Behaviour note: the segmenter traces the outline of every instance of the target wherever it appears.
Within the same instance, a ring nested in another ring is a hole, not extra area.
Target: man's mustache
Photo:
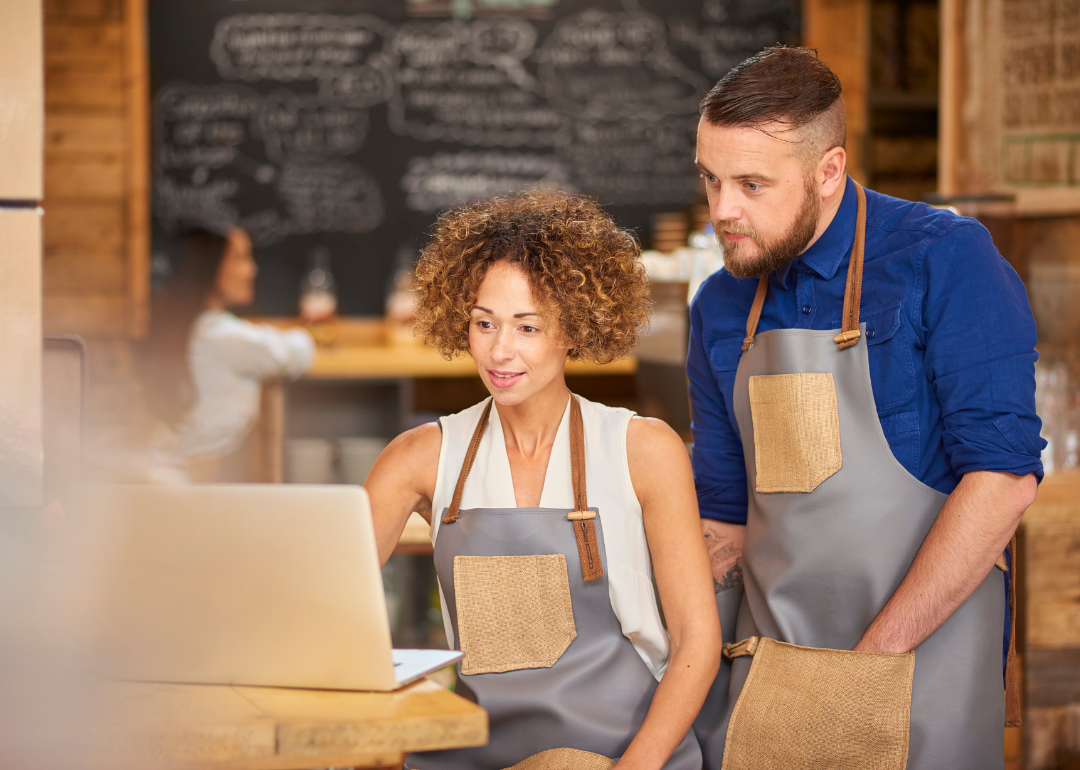
[[[758,232],[752,228],[734,221],[721,220],[714,223],[714,230],[719,237],[723,233],[729,233],[735,235],[741,235],[748,236],[756,242],[760,243],[760,236]]]

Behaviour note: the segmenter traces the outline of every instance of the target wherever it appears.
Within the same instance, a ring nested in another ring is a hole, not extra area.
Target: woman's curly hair
[[[441,216],[416,268],[418,288],[416,333],[448,358],[469,349],[470,314],[483,279],[491,265],[504,260],[520,266],[530,279],[536,299],[557,315],[563,343],[572,346],[568,358],[606,364],[631,352],[647,322],[651,303],[645,270],[639,258],[641,249],[631,233],[619,229],[594,200],[545,190],[489,200],[450,211]]]

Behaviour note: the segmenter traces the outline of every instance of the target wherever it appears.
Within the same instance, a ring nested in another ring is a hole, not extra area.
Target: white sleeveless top
[[[608,407],[579,397],[584,427],[588,505],[600,511],[607,564],[610,603],[623,631],[658,681],[667,667],[670,642],[661,622],[652,581],[651,561],[643,524],[642,510],[631,483],[626,448],[627,427],[634,413],[625,409]],[[493,408],[463,493],[460,509],[517,507],[503,431],[497,408]],[[442,441],[433,506],[431,540],[436,541],[443,513],[449,506],[471,439],[488,399],[468,409],[441,419]],[[568,401],[550,456],[539,507],[574,509],[574,501],[571,474]],[[455,646],[447,605],[440,586],[444,624],[451,646]]]

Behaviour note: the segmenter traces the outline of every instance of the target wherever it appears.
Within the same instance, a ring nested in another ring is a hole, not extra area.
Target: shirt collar
[[[831,280],[847,258],[854,240],[854,232],[857,215],[857,198],[854,188],[854,181],[848,176],[840,206],[830,224],[818,240],[797,259],[778,269],[775,274],[782,288],[787,289],[787,280],[791,270],[811,270],[826,280]]]

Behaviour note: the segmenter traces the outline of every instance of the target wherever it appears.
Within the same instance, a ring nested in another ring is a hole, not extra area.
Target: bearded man
[[[1024,287],[979,222],[863,189],[846,174],[846,126],[840,81],[812,49],[776,47],[749,58],[717,83],[702,102],[696,154],[726,266],[704,283],[692,304],[688,367],[694,433],[693,464],[704,533],[709,544],[728,659],[696,724],[708,768],[864,767],[929,770],[1003,769],[1003,725],[1019,718],[1014,690],[1002,685],[1014,672],[1010,647],[1007,547],[1042,475],[1040,423],[1034,408],[1035,327]]]

